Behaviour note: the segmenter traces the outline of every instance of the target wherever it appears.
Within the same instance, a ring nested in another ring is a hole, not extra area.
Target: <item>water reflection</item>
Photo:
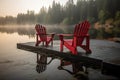
[[[80,62],[78,63],[73,63],[66,61],[61,60],[60,66],[58,68],[59,70],[63,70],[66,71],[72,75],[74,76],[72,77],[74,77],[78,80],[89,80],[88,77],[88,72],[86,66],[82,65],[84,64]],[[72,65],[72,71],[69,70],[64,68],[64,66],[69,66],[67,65]]]
[[[47,56],[43,55],[39,56],[41,55],[37,54],[37,60],[36,71],[39,73],[44,72],[46,70],[47,62]]]
[[[61,59],[59,59],[60,61],[60,63],[58,67],[58,70],[63,70],[67,72],[72,75],[72,76],[78,80],[89,80],[88,77],[88,73],[86,68],[83,64],[83,63],[78,62],[80,63],[72,63],[68,61],[65,61]],[[55,58],[53,56],[49,57],[52,59],[48,60],[48,56],[46,55],[41,54],[37,53],[37,61],[36,70],[38,73],[42,73],[43,72],[47,69],[47,65],[49,65]],[[68,69],[70,68],[64,68],[71,65],[72,66],[72,70]]]
[[[34,37],[35,31],[34,32],[34,27],[25,27],[27,26],[22,27],[18,25],[17,24],[15,28],[15,24],[12,28],[9,24],[8,26],[0,26],[0,32],[3,33],[11,34],[14,33],[18,33],[20,35],[27,35],[31,37]]]
[[[39,73],[44,72],[46,69],[48,64],[49,65],[51,63],[54,58],[52,57],[50,61],[48,63],[47,60],[47,56],[45,55],[40,55],[38,52],[37,54],[37,60],[36,71]]]

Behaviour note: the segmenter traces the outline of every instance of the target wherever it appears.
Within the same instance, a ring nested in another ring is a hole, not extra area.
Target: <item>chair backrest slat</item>
[[[79,24],[76,24],[75,29],[74,29],[74,38],[73,38],[73,45],[74,45],[74,43],[76,43],[77,45],[80,45],[83,41],[84,40],[84,37],[82,37],[88,34],[88,30],[89,30],[90,24],[88,21],[84,21],[84,22],[80,23]],[[77,40],[76,39],[77,39]],[[76,41],[76,42],[75,42]]]
[[[37,24],[36,24],[35,28],[37,33],[39,36],[41,40],[42,41],[46,41],[46,37],[47,39],[46,34],[46,28],[44,26]]]

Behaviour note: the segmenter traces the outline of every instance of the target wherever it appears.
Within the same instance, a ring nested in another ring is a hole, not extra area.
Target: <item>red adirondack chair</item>
[[[63,52],[63,46],[64,46],[69,49],[72,53],[76,55],[77,53],[77,46],[79,46],[84,49],[87,53],[91,53],[91,51],[89,45],[90,44],[89,41],[89,36],[88,32],[90,25],[91,24],[87,21],[85,21],[81,23],[75,25],[74,34],[72,34],[73,38],[74,39],[64,39],[64,36],[71,36],[71,34],[59,34],[60,42],[61,40],[60,47],[60,51]],[[85,40],[86,38],[86,41],[84,45],[83,42]]]
[[[54,34],[50,33],[52,34],[46,34],[46,28],[44,26],[37,24],[36,24],[35,28],[36,32],[36,44],[34,45],[38,46],[42,41],[44,46],[44,42],[46,47],[47,47],[51,41],[51,45],[53,45],[53,42]]]

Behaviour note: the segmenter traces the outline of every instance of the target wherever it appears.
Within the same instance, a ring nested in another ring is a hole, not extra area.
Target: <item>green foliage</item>
[[[5,24],[11,24],[16,23],[16,18],[11,16],[7,16],[5,17],[0,17],[0,24],[4,25]]]
[[[114,20],[114,25],[118,27],[120,27],[120,20],[116,20],[115,22]]]
[[[120,37],[120,11],[119,11],[117,12],[116,12],[114,24],[115,26],[115,28],[113,29],[115,37]]]
[[[101,24],[104,24],[107,19],[110,18],[110,13],[109,12],[104,10],[100,10],[99,15],[98,13],[98,17],[99,19]]]
[[[35,18],[34,11],[29,11],[28,9],[27,14],[25,14],[19,13],[17,16],[17,23],[20,24],[30,23],[34,23],[35,22]]]
[[[96,21],[94,17],[88,17],[88,21],[92,24],[96,22],[94,21]]]
[[[116,20],[120,20],[120,11],[117,11],[115,17]]]
[[[99,29],[98,32],[97,38],[103,39],[104,37],[105,31],[105,27],[104,29],[103,27]]]
[[[48,16],[47,15],[48,21],[48,23],[51,24],[57,24],[61,23],[64,17],[63,13],[64,15],[64,13],[60,4],[59,3],[55,3],[55,2],[54,0],[51,8],[50,6],[47,14]]]
[[[104,39],[107,38],[105,39],[110,38],[111,38],[115,36],[115,33],[114,28],[102,27],[99,29],[98,29],[96,38]]]
[[[96,39],[95,38],[97,37],[98,33],[98,31],[94,28],[93,27],[89,30],[90,38]]]
[[[46,8],[44,7],[42,7],[39,14],[37,15],[36,16],[36,21],[39,23],[44,23],[46,20],[46,14],[47,16]]]
[[[68,25],[70,21],[68,20],[70,19],[66,18],[62,21],[62,24],[67,24]]]
[[[120,27],[120,11],[116,12],[114,24],[116,27]]]
[[[114,31],[114,36],[116,37],[120,37],[120,27],[116,27],[112,30]]]

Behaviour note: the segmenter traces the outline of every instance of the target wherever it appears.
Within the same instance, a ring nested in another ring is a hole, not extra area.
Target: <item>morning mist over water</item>
[[[35,32],[36,34],[35,29],[35,24],[29,25],[30,24],[26,25],[0,25],[0,32],[3,33],[9,33],[7,34],[18,33],[20,35],[27,35],[31,37],[35,37]],[[64,33],[73,33],[73,31],[74,25],[68,25],[70,26],[65,25],[67,26],[63,25],[44,25],[46,28],[48,33],[53,33],[57,34]]]

